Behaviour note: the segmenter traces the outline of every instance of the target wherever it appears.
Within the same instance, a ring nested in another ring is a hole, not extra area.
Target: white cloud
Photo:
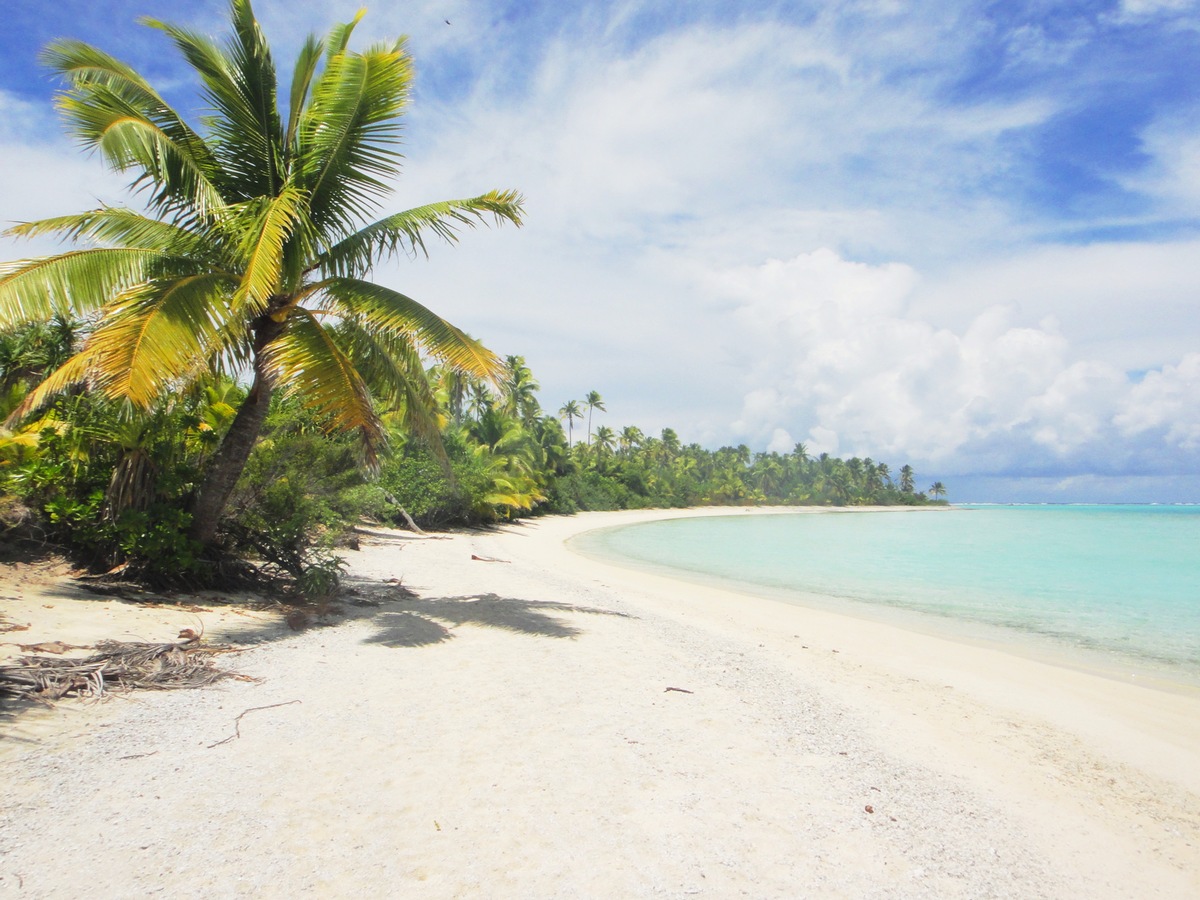
[[[774,452],[786,454],[792,452],[797,442],[793,438],[790,433],[781,428],[776,428],[766,448],[767,452]]]
[[[1114,421],[1125,437],[1141,435],[1147,432],[1160,432],[1167,443],[1188,450],[1200,450],[1200,353],[1192,353],[1183,358],[1179,364],[1163,366],[1161,370],[1149,372],[1126,396]]]
[[[965,261],[925,278],[913,296],[913,312],[933,323],[960,331],[985,309],[999,305],[1009,306],[1020,323],[1038,327],[1051,315],[1062,333],[1080,355],[1102,358],[1125,370],[1150,369],[1192,350],[1200,336],[1195,313],[1196,260],[1200,254],[1200,240],[1158,243],[1099,243],[1088,246],[1055,246],[1026,249],[1005,256]]]
[[[1200,202],[1200,132],[1195,121],[1173,118],[1153,121],[1142,133],[1141,150],[1152,158],[1153,163],[1144,170],[1123,180],[1130,190],[1144,191],[1158,200],[1162,214],[1192,217]]]
[[[897,265],[864,266],[823,250],[789,259],[716,272],[709,276],[713,291],[737,299],[753,389],[746,394],[737,427],[757,441],[800,432],[815,450],[915,460],[924,465],[970,471],[973,465],[1056,466],[1064,462],[1094,464],[1113,452],[1114,441],[1158,429],[1173,446],[1192,451],[1200,446],[1200,355],[1150,373],[1137,385],[1120,368],[1100,360],[1079,359],[1052,323],[1027,328],[1013,323],[1013,309],[995,305],[982,311],[960,332],[934,326],[913,313],[908,301],[918,280],[913,270]],[[1145,464],[1161,462],[1158,452],[1140,453],[1130,452]]]
[[[1185,11],[1196,8],[1197,4],[1196,0],[1122,0],[1120,7],[1123,14],[1132,17],[1139,17],[1157,15],[1165,12],[1172,13]]]
[[[0,231],[15,223],[75,212],[105,203],[131,202],[124,188],[128,179],[108,172],[100,159],[82,152],[66,140],[52,108],[42,108],[0,91],[0,195],[3,199],[3,219],[0,223]],[[58,243],[45,239],[16,241],[0,238],[0,258],[27,257],[53,252],[59,248]]]

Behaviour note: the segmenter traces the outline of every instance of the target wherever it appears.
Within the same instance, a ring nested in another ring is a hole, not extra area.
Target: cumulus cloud
[[[1187,354],[1177,365],[1167,365],[1156,371],[1151,371],[1124,397],[1114,421],[1123,436],[1127,437],[1140,436],[1148,433],[1160,433],[1165,442],[1189,450],[1200,450],[1200,353]]]
[[[1076,358],[1067,339],[1050,323],[1034,327],[1013,324],[1013,309],[994,305],[977,314],[961,332],[935,326],[913,314],[909,302],[919,277],[904,265],[868,265],[847,261],[826,249],[788,259],[709,273],[710,290],[738,300],[737,317],[753,363],[737,429],[760,441],[776,443],[779,433],[803,435],[811,450],[910,459],[945,470],[972,471],[975,467],[1044,468],[1072,465],[1110,464],[1115,442],[1152,436],[1179,450],[1191,451],[1200,445],[1200,353],[1149,373],[1138,383],[1110,362]],[[1144,465],[1163,463],[1153,453],[1140,459]]]

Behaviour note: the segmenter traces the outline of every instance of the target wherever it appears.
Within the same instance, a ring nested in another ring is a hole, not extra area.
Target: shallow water
[[[889,513],[843,511],[828,515],[723,516],[660,521],[590,532],[572,544],[585,553],[694,578],[708,576],[737,587],[791,601],[881,618],[972,626],[986,638],[1030,640],[1042,646],[1102,655],[1117,663],[1135,663],[1151,672],[1192,682],[1200,678],[1200,506],[990,506]]]

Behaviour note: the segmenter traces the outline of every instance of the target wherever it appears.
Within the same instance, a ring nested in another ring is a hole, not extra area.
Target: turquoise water
[[[1114,661],[1134,661],[1155,672],[1193,682],[1200,677],[1200,506],[988,506],[912,512],[842,512],[826,515],[725,516],[660,521],[593,532],[579,537],[575,546],[591,554],[668,570],[686,577],[706,576],[796,602],[893,619],[898,615],[973,626],[1041,641],[1044,645],[1103,655]]]

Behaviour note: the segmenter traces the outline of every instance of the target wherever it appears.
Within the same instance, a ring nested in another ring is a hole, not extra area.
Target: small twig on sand
[[[508,563],[511,561],[501,559],[481,556],[472,554],[471,559],[477,561]]]
[[[235,734],[213,744],[208,745],[208,750],[229,742],[240,737],[240,721],[244,716],[250,712],[264,710],[294,704],[298,704],[303,701],[298,699],[264,706],[246,709],[235,718]]]
[[[116,759],[121,760],[130,760],[148,757],[154,755],[159,751],[149,751],[151,752],[135,754],[119,757]]]
[[[694,692],[690,690],[676,687],[666,687],[664,692],[679,692],[689,694],[693,694]]]

